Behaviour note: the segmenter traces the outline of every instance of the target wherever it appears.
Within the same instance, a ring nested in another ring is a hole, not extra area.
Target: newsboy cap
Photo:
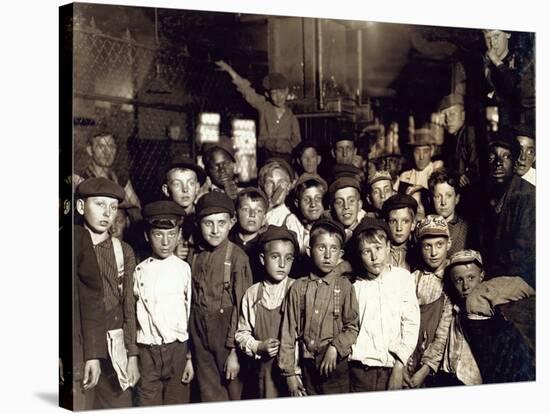
[[[120,185],[104,177],[95,177],[87,179],[80,183],[76,190],[77,195],[82,198],[102,196],[117,199],[122,202],[125,198],[125,191]]]
[[[462,250],[454,253],[449,259],[449,267],[453,265],[460,264],[476,263],[482,268],[483,264],[481,256],[479,252],[474,250]]]
[[[369,174],[367,178],[367,185],[370,187],[375,183],[379,181],[386,180],[392,182],[392,178],[390,172],[386,170],[379,170],[372,173],[374,174]]]
[[[263,234],[262,233],[259,239],[261,246],[263,246],[267,243],[271,241],[278,240],[285,240],[290,241],[294,244],[295,251],[299,251],[299,246],[295,232],[290,230],[285,226],[281,226],[269,225]]]
[[[449,238],[450,236],[448,224],[442,216],[438,215],[431,214],[422,219],[417,226],[417,238],[420,239],[427,236],[441,237],[445,237]]]
[[[400,193],[398,193],[393,195],[389,198],[383,203],[382,210],[384,217],[388,217],[390,211],[399,209],[404,208],[411,208],[415,216],[418,208],[418,203],[412,196]]]
[[[383,230],[389,237],[390,230],[385,220],[375,218],[371,217],[364,217],[354,230],[352,236],[355,241],[360,234],[365,231],[373,229],[376,230]]]
[[[460,105],[464,106],[464,99],[462,95],[454,93],[451,93],[443,98],[439,104],[439,108],[438,106],[439,111],[441,111],[452,106],[456,105]]]
[[[344,227],[339,223],[332,219],[328,218],[322,218],[313,223],[310,232],[311,235],[315,229],[320,228],[318,227],[328,228],[337,233],[341,236],[342,240],[345,241],[346,239],[346,235]]]
[[[332,201],[336,192],[341,189],[349,187],[355,188],[361,194],[361,186],[358,180],[354,178],[346,176],[338,178],[331,183],[329,187],[329,194]]]
[[[214,143],[205,143],[202,148],[203,156],[205,160],[210,160],[213,152],[216,149],[220,149],[227,153],[235,162],[235,150],[232,143],[230,138],[222,134],[219,138],[218,142]]]
[[[263,88],[268,91],[275,89],[284,89],[288,88],[288,81],[286,77],[282,74],[278,72],[273,72],[264,77],[262,84]]]
[[[431,132],[429,128],[419,128],[421,129],[416,129],[408,142],[408,145],[413,146],[426,146],[434,144],[434,139]]]
[[[168,200],[162,200],[149,203],[143,208],[143,215],[145,219],[149,221],[156,220],[164,219],[171,220],[179,220],[186,215],[185,209],[176,203],[172,201]]]
[[[220,191],[212,191],[199,198],[199,199],[196,205],[196,215],[199,220],[208,215],[220,213],[228,213],[232,218],[235,214],[235,209],[233,201],[228,195]]]
[[[326,181],[321,177],[317,174],[307,173],[303,173],[297,180],[295,186],[295,188],[297,188],[302,184],[307,182],[312,181],[316,183],[322,187],[324,193],[325,192],[326,193],[328,189],[328,185]]]
[[[167,168],[165,172],[165,176],[170,171],[177,168],[182,169],[188,169],[194,171],[201,186],[205,183],[206,179],[206,173],[203,168],[198,165],[191,159],[187,157],[180,156],[175,158],[172,162]]]

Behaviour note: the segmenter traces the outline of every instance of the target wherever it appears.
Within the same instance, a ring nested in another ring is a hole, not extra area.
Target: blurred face
[[[123,241],[125,232],[129,226],[129,221],[128,217],[126,213],[123,209],[118,209],[114,220],[109,230],[112,237],[115,237]]]
[[[95,164],[101,167],[108,168],[112,166],[114,162],[117,150],[117,146],[114,137],[111,135],[106,135],[93,138],[91,142],[87,147],[88,154],[89,154]]]
[[[263,190],[274,205],[274,206],[279,205],[283,203],[290,190],[291,183],[290,178],[287,172],[281,169],[276,168],[265,178],[265,182],[263,184]]]
[[[521,151],[520,156],[516,163],[516,174],[523,176],[532,166],[535,161],[536,154],[535,149],[535,141],[531,138],[523,136],[518,136],[517,139],[521,147]]]
[[[385,169],[390,172],[391,176],[394,177],[398,176],[400,171],[401,171],[401,159],[398,157],[387,157],[384,162]]]
[[[373,279],[379,276],[387,267],[387,258],[389,257],[390,245],[388,241],[382,241],[380,242],[370,242],[362,241],[359,248],[362,263],[368,273],[369,277]]]
[[[77,200],[77,209],[80,214],[84,216],[85,224],[88,229],[97,234],[103,234],[109,230],[115,219],[118,208],[118,200],[110,197],[99,196],[95,197],[89,197],[84,200]]]
[[[260,254],[260,262],[264,265],[269,278],[273,282],[277,283],[285,279],[288,275],[291,269],[294,258],[294,247],[293,243],[287,240],[273,240],[275,241],[268,242],[264,248],[264,252]]]
[[[146,235],[146,239],[150,244],[153,255],[157,258],[164,259],[173,254],[177,244],[179,232],[179,226],[171,229],[166,229],[154,228],[150,229]]]
[[[337,142],[336,143],[333,152],[335,159],[337,164],[353,164],[354,157],[356,154],[356,148],[354,142],[351,140],[342,140]]]
[[[415,146],[413,151],[413,155],[416,169],[420,171],[424,170],[429,164],[431,162],[432,150],[431,146],[427,145],[422,146]]]
[[[455,134],[464,124],[465,118],[465,114],[464,109],[462,105],[458,104],[445,109],[442,112],[444,116],[444,125],[446,130],[451,134]]]
[[[300,158],[300,163],[305,172],[310,173],[317,173],[317,168],[321,161],[321,157],[318,154],[315,148],[309,147],[304,150]]]
[[[167,183],[163,187],[163,192],[175,202],[182,207],[186,209],[193,205],[200,188],[200,184],[197,178],[195,171],[187,169],[175,169],[168,172],[167,177]]]
[[[391,181],[387,180],[381,180],[372,184],[368,200],[370,203],[376,210],[381,211],[383,205],[386,200],[394,194],[394,192]]]
[[[335,192],[334,196],[334,200],[332,204],[336,219],[346,228],[351,226],[357,222],[358,214],[362,207],[362,202],[360,198],[360,195],[356,188],[350,187],[346,187]]]
[[[433,195],[434,208],[437,214],[442,216],[448,221],[453,219],[455,215],[455,210],[458,203],[460,199],[460,195],[456,193],[455,188],[451,186],[446,182],[442,183],[439,183],[434,186]]]
[[[422,239],[420,243],[422,256],[425,263],[432,271],[440,270],[446,261],[448,249],[450,248],[451,243],[449,239],[445,237],[427,237]]]
[[[511,151],[507,148],[494,145],[490,147],[488,159],[489,163],[489,174],[497,183],[501,184],[507,182],[513,173],[514,162]]]
[[[451,280],[457,292],[461,298],[466,299],[469,294],[474,287],[481,283],[484,277],[484,273],[478,265],[474,263],[469,263],[467,264],[458,264],[453,266],[450,271]]]
[[[249,197],[245,197],[240,201],[240,205],[237,211],[237,218],[239,226],[244,233],[252,234],[257,233],[264,224],[267,210],[265,204],[261,199],[253,200]]]
[[[227,152],[221,149],[217,149],[213,151],[210,165],[207,166],[209,176],[214,184],[219,187],[223,187],[223,183],[224,179],[229,180],[233,180],[235,176],[235,164],[233,160]]]
[[[412,211],[407,207],[405,207],[400,209],[392,210],[388,213],[388,223],[390,230],[391,241],[395,246],[399,246],[407,242],[413,227],[415,217],[412,215]]]
[[[425,218],[425,207],[422,201],[420,192],[416,192],[410,195],[417,201],[418,208],[417,206],[416,222],[417,221],[418,222]]]
[[[318,220],[323,212],[323,208],[322,201],[324,193],[320,186],[315,186],[308,188],[303,192],[299,201],[299,208],[301,213],[305,220],[310,222]]]
[[[314,266],[318,269],[321,274],[325,275],[333,270],[343,255],[342,247],[339,238],[335,235],[326,232],[318,235],[310,249],[310,255]]]
[[[508,50],[508,42],[511,35],[507,33],[497,30],[490,31],[484,31],[485,44],[488,50],[493,50],[497,56],[502,58]]]
[[[210,246],[215,247],[219,246],[227,237],[236,220],[227,213],[216,213],[206,216],[200,220],[200,224],[201,232],[204,239]]]
[[[277,107],[279,107],[279,108],[284,106],[288,95],[288,88],[284,88],[286,89],[272,89],[269,91],[269,95],[272,103]]]

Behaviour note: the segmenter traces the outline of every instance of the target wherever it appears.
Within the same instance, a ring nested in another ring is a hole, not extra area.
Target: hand
[[[410,387],[413,388],[419,388],[424,382],[426,378],[429,374],[430,373],[430,369],[427,365],[423,365],[412,377],[410,381]]]
[[[186,363],[182,377],[181,382],[185,384],[189,384],[192,380],[194,377],[194,369],[191,358],[190,360],[189,358]]]
[[[188,256],[190,251],[188,242],[183,241],[179,243],[176,245],[175,255],[182,260],[186,260]]]
[[[235,348],[233,348],[229,354],[224,364],[224,371],[226,375],[226,380],[233,380],[237,378],[240,368],[240,366]]]
[[[287,377],[287,385],[289,389],[291,396],[295,397],[306,396],[307,396],[307,393],[305,389],[299,376],[295,375]]]
[[[460,187],[464,187],[470,185],[470,181],[466,174],[461,174],[459,178],[459,183]]]
[[[495,50],[491,48],[492,49],[488,49],[486,53],[487,56],[495,66],[499,66],[503,63],[501,59],[498,56]]]
[[[396,361],[391,373],[388,384],[388,390],[398,390],[403,388],[404,366],[402,362]]]
[[[100,364],[99,359],[93,359],[91,360],[87,360],[84,367],[83,388],[84,390],[88,390],[93,388],[97,385],[101,372]]]
[[[63,363],[61,358],[59,358],[59,382],[60,384],[64,384],[65,381],[63,371]]]
[[[277,206],[281,204],[285,201],[285,199],[288,194],[289,183],[285,181],[283,181],[276,187],[271,198],[271,207]]]
[[[403,372],[403,388],[405,389],[409,388],[413,388],[411,384],[411,378],[409,374],[407,369],[404,369]]]
[[[268,339],[263,341],[258,344],[258,353],[262,354],[267,355],[270,357],[275,357],[277,354],[279,350],[280,341],[274,338],[270,338]]]
[[[129,383],[132,387],[136,385],[140,378],[140,374],[138,364],[138,357],[136,356],[130,356],[128,359],[128,368],[127,366],[128,373]]]
[[[221,60],[217,61],[214,63],[221,69],[225,71],[230,71],[232,69],[225,61]]]
[[[329,376],[330,373],[336,368],[337,358],[337,350],[333,345],[329,345],[326,350],[323,360],[320,367],[320,371],[321,375]]]

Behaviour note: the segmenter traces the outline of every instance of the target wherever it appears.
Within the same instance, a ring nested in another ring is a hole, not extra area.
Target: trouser
[[[193,360],[196,377],[199,387],[200,398],[202,402],[240,400],[242,391],[242,383],[239,377],[230,381],[226,380],[224,366],[230,351],[226,346],[227,333],[231,321],[232,307],[224,308],[224,313],[213,313],[207,314],[196,308],[191,312],[190,332],[193,349]]]
[[[61,385],[60,383],[59,394],[60,405],[67,408],[71,406],[73,411],[89,410],[93,409],[94,393],[94,389],[88,390],[83,390],[82,378],[83,374],[80,370],[75,370],[74,374],[65,369],[64,376],[64,381]]]
[[[321,364],[322,358],[318,356],[317,362],[313,359],[303,359],[303,363],[301,364],[302,372],[303,384],[308,395],[328,394],[347,393],[350,391],[349,374],[348,363],[346,359],[337,362],[336,368],[327,376],[321,374],[319,369]],[[325,356],[322,352],[320,356]]]
[[[93,409],[112,408],[123,408],[132,406],[132,388],[128,388],[123,392],[120,386],[117,375],[113,368],[110,358],[105,360],[101,360],[101,374],[97,385],[95,388]]]
[[[181,382],[184,370],[187,362],[188,342],[182,342],[176,341],[169,344],[155,345],[140,345],[140,368],[141,378],[136,388],[137,396],[137,402],[139,406],[178,404],[188,403],[190,400],[190,384],[185,384]]]
[[[428,376],[425,383],[427,387],[444,387],[464,385],[456,376],[456,375],[439,370],[434,376]]]
[[[356,361],[349,362],[350,379],[350,383],[351,392],[381,391],[387,389],[388,384],[392,369],[387,367],[370,367]]]

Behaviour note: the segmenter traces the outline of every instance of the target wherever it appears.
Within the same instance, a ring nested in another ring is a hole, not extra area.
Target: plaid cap
[[[297,253],[299,250],[299,246],[297,238],[295,232],[290,230],[285,226],[281,226],[269,225],[265,231],[260,235],[259,242],[262,247],[267,243],[271,241],[278,240],[287,240],[292,242]]]
[[[369,187],[373,184],[379,181],[386,180],[392,182],[392,178],[390,172],[385,170],[378,170],[380,171],[375,171],[374,173],[369,175],[367,179],[367,183]]]
[[[456,105],[460,105],[464,106],[464,99],[462,95],[454,93],[451,93],[443,98],[439,104],[438,110],[441,111],[452,106]]]
[[[196,205],[196,215],[199,220],[208,215],[220,213],[228,213],[231,217],[235,216],[235,209],[233,201],[228,195],[220,191],[212,191],[199,198],[199,199]]]
[[[425,236],[445,237],[449,238],[450,236],[448,225],[446,221],[442,216],[438,215],[431,214],[422,219],[418,225],[416,230],[418,239],[424,238]]]
[[[309,181],[313,181],[317,183],[323,188],[323,192],[326,193],[328,189],[328,185],[326,181],[321,177],[317,174],[307,173],[303,173],[297,180],[295,186],[296,189],[300,185]]]
[[[454,253],[449,259],[449,267],[456,264],[460,264],[477,263],[481,268],[483,265],[481,255],[478,251],[469,249],[467,250],[462,250]]]
[[[265,76],[262,83],[263,88],[267,90],[267,91],[275,89],[284,89],[288,88],[288,81],[286,77],[282,74],[278,72],[273,72]]]
[[[166,200],[162,200],[149,203],[143,208],[143,215],[146,220],[150,223],[156,220],[164,219],[169,220],[181,220],[186,214],[185,210],[181,206],[176,203],[172,201]]]
[[[77,195],[82,198],[103,196],[113,198],[122,201],[125,199],[125,191],[120,185],[104,177],[93,177],[85,180],[79,184],[76,190]]]

